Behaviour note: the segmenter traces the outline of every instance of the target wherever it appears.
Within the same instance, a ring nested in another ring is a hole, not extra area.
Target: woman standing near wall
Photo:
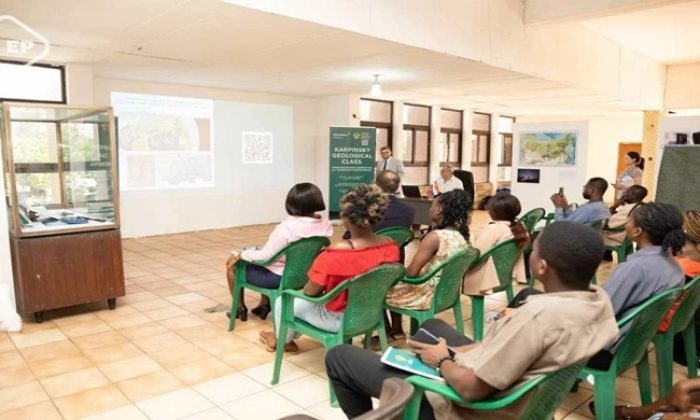
[[[616,200],[621,198],[623,193],[630,187],[634,185],[641,185],[645,160],[637,151],[630,151],[624,156],[625,170],[617,177],[617,182],[612,185],[616,191]]]

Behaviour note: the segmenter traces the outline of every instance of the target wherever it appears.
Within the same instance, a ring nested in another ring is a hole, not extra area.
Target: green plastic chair
[[[434,392],[458,404],[478,411],[489,412],[504,409],[516,403],[524,396],[530,394],[532,395],[528,403],[518,415],[519,420],[537,420],[552,419],[556,410],[567,397],[568,393],[582,368],[583,363],[578,363],[549,374],[537,376],[510,390],[505,396],[476,402],[470,402],[463,400],[457,392],[445,383],[420,376],[412,376],[407,379],[416,389],[405,413],[404,420],[415,420],[419,418],[421,400],[425,391]],[[498,414],[493,412],[493,418],[498,418]]]
[[[634,252],[633,243],[630,239],[625,236],[624,240],[622,242],[619,246],[604,246],[607,251],[615,252],[617,255],[618,264],[625,262],[627,257]],[[615,228],[611,228],[606,225],[603,229],[603,232],[619,233],[625,231],[625,225]]]
[[[529,234],[532,235],[538,222],[544,218],[545,214],[545,209],[541,208],[536,208],[529,211],[522,216],[519,220],[526,228]]]
[[[511,239],[498,244],[479,257],[470,267],[470,271],[483,264],[490,258],[493,260],[500,284],[493,289],[493,294],[505,290],[508,302],[512,301],[514,296],[512,274],[516,260],[523,251],[523,249],[518,247],[515,239]],[[474,340],[478,342],[483,338],[484,309],[485,295],[468,295],[471,301],[472,309],[472,322],[474,334]],[[469,281],[469,272],[466,275],[466,281]]]
[[[228,332],[235,328],[235,311],[238,306],[241,291],[245,288],[258,292],[269,297],[271,304],[272,314],[274,314],[274,306],[277,298],[281,295],[283,290],[302,288],[308,280],[307,273],[314,260],[324,247],[330,245],[330,240],[326,237],[311,237],[301,239],[289,244],[265,261],[251,261],[239,260],[236,264],[236,280],[232,296],[231,313]],[[269,265],[281,257],[285,256],[285,267],[281,278],[280,285],[277,289],[270,289],[256,286],[247,282],[247,268],[248,264],[263,266]]]
[[[594,398],[597,420],[614,420],[616,377],[631,367],[636,367],[639,384],[642,405],[652,403],[652,395],[647,348],[653,337],[662,318],[678,297],[681,289],[675,288],[656,295],[634,309],[617,322],[620,328],[630,323],[630,328],[621,340],[608,370],[599,370],[588,367],[584,367],[579,377],[586,380],[594,385]]]
[[[464,274],[478,257],[479,253],[478,249],[470,248],[460,250],[438,265],[432,270],[421,277],[415,278],[405,277],[401,282],[413,284],[421,284],[429,281],[439,275],[440,277],[435,289],[433,300],[430,308],[426,310],[416,310],[397,307],[384,303],[384,309],[410,317],[411,321],[411,335],[415,334],[420,324],[426,320],[434,318],[437,313],[450,309],[454,311],[456,327],[460,333],[465,334],[460,297],[460,291]]]
[[[688,379],[697,377],[698,358],[696,349],[694,316],[700,305],[700,275],[685,285],[681,296],[682,301],[676,312],[666,333],[657,333],[653,339],[656,351],[657,371],[660,397],[667,396],[673,385],[673,338],[675,334],[682,333],[684,341],[688,373]]]
[[[326,351],[334,347],[351,341],[352,337],[365,334],[364,347],[369,348],[372,332],[376,330],[379,335],[382,350],[386,349],[388,345],[382,309],[387,290],[405,276],[405,266],[393,262],[392,264],[383,264],[373,269],[341,283],[329,292],[321,296],[313,297],[305,295],[302,291],[294,290],[283,290],[282,295],[281,318],[278,337],[283,338],[290,329],[309,336],[323,342]],[[328,332],[294,317],[294,299],[301,299],[318,304],[326,304],[343,292],[347,292],[348,298],[341,325],[337,332]],[[275,356],[272,384],[278,384],[285,344],[283,339],[278,339]],[[331,401],[332,405],[336,403],[335,395],[329,382]]]
[[[415,236],[412,230],[405,227],[396,226],[392,227],[388,227],[375,232],[375,234],[389,237],[391,239],[398,244],[399,248],[403,248],[409,244],[414,240]]]

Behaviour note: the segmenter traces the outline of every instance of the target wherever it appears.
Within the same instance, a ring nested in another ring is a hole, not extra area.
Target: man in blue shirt
[[[583,188],[583,198],[589,200],[588,203],[582,205],[573,211],[567,211],[568,203],[566,198],[563,194],[555,193],[550,198],[556,208],[555,213],[555,221],[565,220],[577,223],[590,224],[609,218],[611,215],[608,206],[603,200],[603,196],[607,189],[608,185],[606,179],[595,177],[589,180]]]

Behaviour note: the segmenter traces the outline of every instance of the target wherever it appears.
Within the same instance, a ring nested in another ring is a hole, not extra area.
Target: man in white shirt
[[[461,180],[454,176],[454,168],[451,164],[447,163],[443,163],[440,168],[440,176],[433,184],[433,194],[436,195],[448,192],[457,189],[465,189]]]

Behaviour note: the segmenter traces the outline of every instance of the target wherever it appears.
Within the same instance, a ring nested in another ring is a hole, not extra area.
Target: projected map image
[[[576,154],[577,132],[573,132],[529,132],[520,134],[520,143],[519,164],[524,165],[551,166],[576,166]]]
[[[214,185],[213,149],[211,127],[212,104],[210,100],[120,93],[113,93],[112,101],[118,117],[121,189],[159,189],[209,187]]]

